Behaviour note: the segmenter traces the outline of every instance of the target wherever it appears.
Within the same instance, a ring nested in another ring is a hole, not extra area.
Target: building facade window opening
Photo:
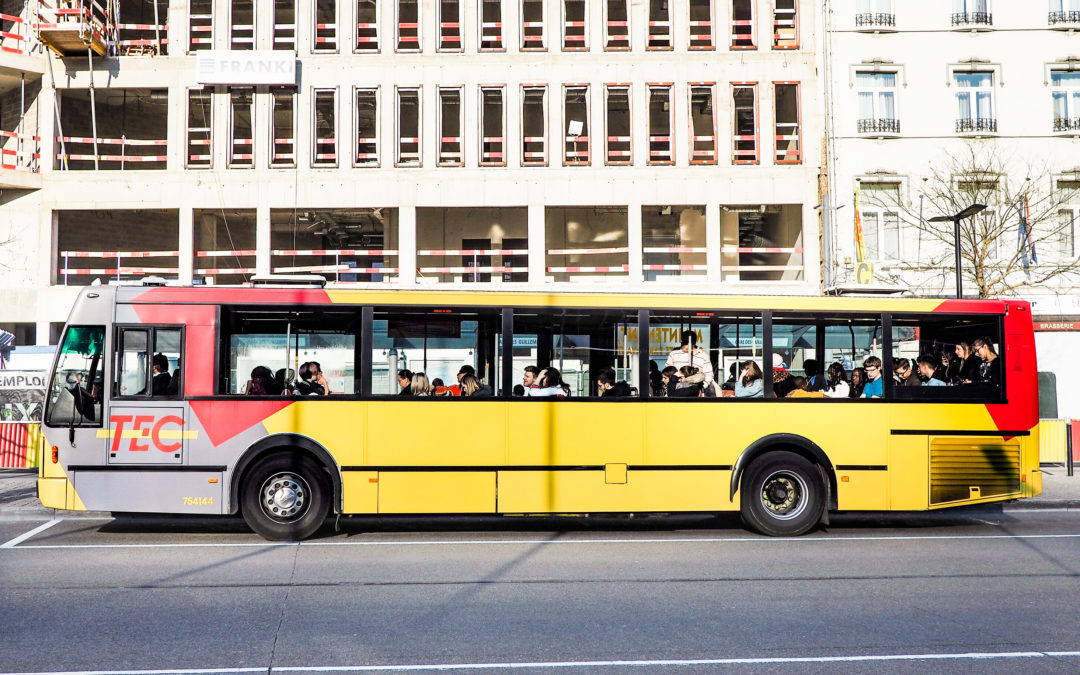
[[[917,262],[917,251],[902,248],[902,228],[900,216],[900,184],[895,182],[880,182],[863,180],[858,184],[859,198],[859,216],[863,234],[864,248],[867,260],[885,262],[903,260]]]
[[[1052,71],[1050,80],[1053,112],[1053,131],[1058,132],[1066,131],[1071,132],[1080,131],[1080,72],[1074,71]],[[1080,12],[1077,12],[1079,22],[1080,20]]]
[[[117,4],[118,18],[116,22],[117,42],[118,54],[123,56],[168,55],[168,0],[120,0]]]
[[[271,88],[272,121],[273,129],[270,153],[270,166],[277,168],[294,167],[296,163],[296,112],[295,108],[296,92],[292,87]]]
[[[256,23],[254,0],[231,0],[230,11],[230,50],[254,50],[255,45]]]
[[[213,49],[213,0],[189,0],[189,28],[188,51],[192,52]]]
[[[480,28],[479,47],[480,51],[505,51],[503,24],[503,0],[480,0]]]
[[[356,18],[357,24],[356,41],[353,49],[358,52],[379,52],[379,31],[378,0],[357,0],[356,7]]]
[[[563,51],[584,51],[588,50],[587,37],[587,3],[583,0],[563,0],[564,27],[563,32]]]
[[[714,103],[714,84],[695,84],[690,86],[690,115],[691,121],[690,164],[716,164],[718,160]]]
[[[378,141],[378,89],[363,89],[357,88],[355,99],[355,108],[356,134],[357,142],[354,162],[356,166],[375,167],[379,166]]]
[[[672,119],[673,111],[671,94],[672,90],[672,84],[654,84],[649,86],[648,116],[649,144],[648,164],[655,165],[669,165],[674,163],[672,131]]]
[[[591,157],[590,152],[589,117],[590,113],[589,98],[589,86],[584,85],[565,85],[564,90],[564,121],[566,128],[566,134],[564,144],[564,165],[589,165]]]
[[[705,205],[693,206],[651,205],[641,207],[643,246],[643,269],[646,281],[658,281],[702,278],[707,273]]]
[[[397,166],[413,166],[418,167],[422,165],[421,152],[420,126],[421,122],[421,101],[419,88],[398,88],[397,93],[397,126],[398,144],[396,162]]]
[[[237,284],[246,282],[255,271],[256,241],[256,213],[254,209],[217,209],[194,209],[194,250],[195,260],[194,279],[196,284],[208,285]]]
[[[774,131],[775,147],[775,164],[798,164],[802,162],[801,128],[800,111],[799,88],[798,83],[775,83],[774,88],[774,103],[775,125]]]
[[[522,91],[522,155],[521,162],[522,166],[542,166],[547,164],[546,142],[547,134],[546,101],[547,86],[523,86]]]
[[[438,122],[439,146],[437,162],[439,166],[454,167],[459,167],[464,165],[462,130],[462,90],[458,88],[439,88],[439,117]]]
[[[607,85],[605,89],[605,161],[607,165],[628,165],[632,163],[632,126],[629,85]]]
[[[608,51],[625,51],[630,49],[628,0],[605,0],[605,36],[604,49]]]
[[[756,49],[755,31],[755,13],[753,0],[732,0],[731,41],[731,50]]]
[[[997,128],[994,103],[994,72],[953,72],[953,79],[957,106],[956,133],[979,132],[996,132]]]
[[[213,96],[211,90],[197,89],[190,89],[188,93],[187,110],[187,151],[186,164],[188,168],[211,168],[213,164],[213,127],[212,104]]]
[[[392,208],[299,208],[271,209],[271,271],[276,274],[321,274],[334,284],[343,285],[390,281],[397,275],[397,210]]]
[[[648,29],[647,50],[671,50],[673,45],[670,0],[649,0],[648,12]]]
[[[336,52],[338,48],[338,41],[337,4],[336,0],[315,0],[314,13],[315,13],[313,25],[314,30],[312,52]]]
[[[543,0],[520,0],[521,22],[521,44],[520,48],[524,51],[546,49],[545,24],[545,4]]]
[[[798,15],[797,10],[798,0],[773,0],[773,31],[772,48],[780,50],[791,49],[798,49],[799,45],[798,30]]]
[[[295,51],[296,47],[296,0],[274,0],[272,50]]]
[[[715,50],[713,10],[712,0],[689,0],[689,50]]]
[[[253,129],[254,111],[254,91],[250,88],[229,88],[230,101],[229,154],[229,168],[253,168],[254,164]]]
[[[461,6],[460,0],[439,0],[438,4],[439,38],[438,51],[462,51],[463,47],[462,33]]]
[[[596,205],[589,207],[545,207],[545,225],[546,279],[556,283],[581,281],[588,282],[610,280],[625,282],[629,269],[628,228],[628,212],[625,206]]]
[[[337,166],[337,144],[336,121],[337,89],[315,89],[314,93],[313,116],[313,145],[312,166]]]
[[[804,256],[802,222],[802,206],[797,204],[767,205],[722,206],[720,234],[722,239],[721,274],[723,281],[762,281],[782,282],[801,281],[804,277]]]
[[[417,52],[421,50],[420,29],[420,8],[418,0],[397,0],[396,10],[397,14],[397,35],[396,50],[400,52]]]
[[[755,164],[759,162],[758,147],[757,104],[757,83],[733,83],[733,145],[732,164]]]
[[[506,166],[505,141],[505,120],[504,87],[482,87],[480,91],[481,121],[480,166]]]
[[[857,132],[862,133],[900,133],[900,125],[897,108],[897,72],[856,72],[855,76],[858,101],[858,111]]]

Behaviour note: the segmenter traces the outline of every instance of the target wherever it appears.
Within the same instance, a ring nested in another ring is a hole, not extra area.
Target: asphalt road
[[[834,517],[830,528],[799,539],[770,539],[743,532],[735,519],[477,519],[351,520],[305,544],[270,544],[250,534],[239,521],[156,519],[86,520],[0,520],[0,672],[171,672],[211,668],[224,675],[248,672],[600,672],[901,672],[1080,672],[1080,513],[1073,511],[1005,512],[983,509],[911,517]]]

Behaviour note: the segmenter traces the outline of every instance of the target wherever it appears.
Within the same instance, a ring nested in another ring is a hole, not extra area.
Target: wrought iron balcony
[[[963,118],[956,120],[956,133],[973,132],[997,132],[996,118]]]
[[[952,26],[979,25],[992,26],[992,13],[986,12],[967,12],[965,13],[956,13],[952,14]]]
[[[1065,117],[1055,117],[1054,122],[1054,132],[1065,131],[1080,131],[1080,117],[1069,118]]]
[[[1055,11],[1049,13],[1048,21],[1049,25],[1066,24],[1080,24],[1080,11]]]
[[[895,27],[895,15],[891,13],[860,13],[855,15],[855,22],[857,27]]]
[[[900,134],[900,123],[898,119],[884,118],[873,118],[869,119],[858,119],[858,133],[885,133]]]

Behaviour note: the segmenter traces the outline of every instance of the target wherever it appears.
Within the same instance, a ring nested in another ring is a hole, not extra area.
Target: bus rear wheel
[[[315,533],[323,524],[328,514],[331,490],[328,476],[321,466],[305,455],[278,454],[257,463],[245,476],[242,486],[241,509],[245,521],[253,531],[269,540],[286,541],[305,539]]]
[[[741,515],[744,525],[753,530],[769,536],[797,536],[807,533],[819,523],[825,506],[825,490],[822,477],[816,466],[800,455],[785,450],[766,454],[753,461],[744,475],[741,487]]]

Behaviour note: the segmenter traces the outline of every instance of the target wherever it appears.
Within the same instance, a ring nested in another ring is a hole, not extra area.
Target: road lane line
[[[56,518],[43,524],[0,545],[0,549],[6,549],[15,548],[18,544],[55,525],[62,521],[64,518]]]
[[[875,536],[867,537],[854,536],[834,537],[747,537],[657,538],[646,539],[640,538],[538,539],[488,540],[480,539],[458,540],[423,540],[419,541],[391,540],[322,542],[316,541],[292,542],[234,542],[95,544],[31,544],[18,546],[16,550],[46,549],[114,549],[275,547],[302,546],[306,547],[423,546],[471,546],[624,544],[751,543],[837,543],[896,541],[973,540],[1080,539],[1080,533],[1066,534],[1034,534],[966,535]]]
[[[695,666],[849,663],[912,661],[959,661],[1080,658],[1080,651],[1017,651],[1013,652],[985,652],[851,655],[690,659],[614,660],[478,663],[447,663],[337,666],[277,666],[266,668],[241,667],[231,668],[128,670],[41,671],[0,673],[0,675],[225,675],[249,673],[334,672],[409,672],[471,670],[609,668],[676,667]]]

